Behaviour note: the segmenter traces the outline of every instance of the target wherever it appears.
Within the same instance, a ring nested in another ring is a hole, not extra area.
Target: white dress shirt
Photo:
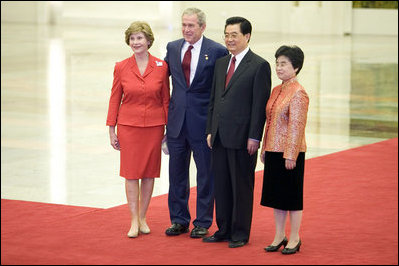
[[[193,48],[191,50],[191,55],[190,74],[190,84],[191,84],[194,78],[197,66],[198,66],[199,57],[201,49],[203,38],[203,36],[201,36],[201,37],[197,42],[193,44]],[[181,62],[182,62],[186,51],[191,44],[187,42],[186,41],[183,45],[181,52]]]
[[[249,50],[249,46],[246,46],[248,47],[241,52],[235,56],[236,60],[235,64],[235,68],[234,71],[235,71],[245,55],[246,55]],[[230,59],[230,61],[227,69],[226,72],[227,73],[229,69],[233,55],[232,55]]]

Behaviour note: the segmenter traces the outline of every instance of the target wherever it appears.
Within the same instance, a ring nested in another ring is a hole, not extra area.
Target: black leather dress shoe
[[[245,246],[243,245],[247,244],[248,241],[242,240],[235,241],[231,240],[233,241],[229,241],[229,248],[235,248]]]
[[[285,236],[284,239],[276,246],[270,245],[264,248],[267,252],[274,252],[278,251],[278,249],[282,246],[284,246],[284,249],[288,242],[288,240]]]
[[[165,234],[169,236],[173,236],[180,235],[180,234],[189,232],[189,230],[188,226],[184,226],[180,224],[176,223],[173,223],[171,227],[168,228],[165,232]]]
[[[202,239],[203,242],[211,243],[216,242],[225,242],[229,240],[224,238],[219,238],[214,235],[213,235],[209,237],[207,237]]]
[[[195,226],[191,232],[190,237],[193,238],[201,238],[208,234],[208,229],[204,228],[205,227]]]

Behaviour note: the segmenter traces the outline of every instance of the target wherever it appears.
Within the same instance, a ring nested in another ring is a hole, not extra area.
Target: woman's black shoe
[[[299,241],[295,248],[289,249],[291,248],[285,248],[282,250],[282,254],[287,254],[285,255],[292,254],[293,254],[300,250],[301,242],[301,240],[299,240]]]
[[[285,236],[284,239],[276,246],[270,245],[264,248],[267,252],[273,252],[278,251],[279,248],[283,245],[284,247],[284,249],[288,242],[288,240]]]

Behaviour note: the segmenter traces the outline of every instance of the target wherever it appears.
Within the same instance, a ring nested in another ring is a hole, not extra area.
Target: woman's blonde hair
[[[125,32],[125,42],[126,42],[128,46],[129,44],[130,35],[136,33],[142,32],[145,36],[148,41],[150,42],[148,46],[148,50],[151,47],[154,41],[154,36],[152,31],[151,28],[148,23],[141,21],[136,21],[132,23],[131,24]]]

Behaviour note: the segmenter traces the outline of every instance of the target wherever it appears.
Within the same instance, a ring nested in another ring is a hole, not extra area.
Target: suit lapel
[[[184,83],[182,84],[186,84],[186,80],[183,72],[181,58],[181,54],[184,42],[184,39],[181,39],[181,40],[176,47],[176,57],[178,65],[177,70],[178,68],[178,73],[179,79]]]
[[[149,52],[149,58],[147,66],[143,75],[141,75],[141,74],[138,67],[137,62],[134,55],[130,58],[132,59],[131,61],[132,63],[130,69],[131,67],[131,70],[138,78],[143,79],[147,76],[153,71],[155,62],[154,63],[155,59]]]
[[[227,74],[227,70],[229,63],[229,62],[231,58],[231,53],[230,55],[225,57],[225,58],[221,64],[219,70],[217,71],[221,72],[217,74],[220,74],[218,75],[224,77],[218,82],[220,82],[219,87],[220,87],[222,91],[222,95],[224,95],[227,91],[227,87],[225,90],[225,82]],[[231,82],[230,83],[231,85]]]
[[[149,60],[145,71],[143,75],[143,79],[144,78],[150,74],[154,69],[155,62],[155,58],[149,53]]]
[[[239,76],[247,70],[250,64],[252,58],[252,54],[253,54],[251,50],[249,50],[242,60],[232,76],[230,81],[228,85],[225,90],[226,93],[234,83],[239,77]],[[227,72],[227,65],[226,67],[226,74]]]
[[[130,69],[134,75],[135,75],[139,78],[142,79],[142,77],[138,68],[138,67],[134,54],[131,58],[131,64]]]
[[[209,50],[209,44],[208,40],[204,35],[202,45],[201,44],[201,49],[196,70],[194,77],[194,78],[191,84],[194,84],[197,80],[204,69],[206,64],[209,57],[210,56],[208,52]]]

